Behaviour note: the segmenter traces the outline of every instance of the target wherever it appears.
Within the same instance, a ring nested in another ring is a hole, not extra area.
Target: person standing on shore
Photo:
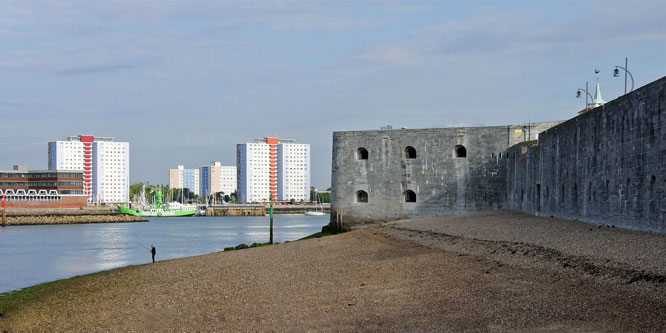
[[[151,244],[151,250],[153,264],[155,261],[156,249],[154,245]]]

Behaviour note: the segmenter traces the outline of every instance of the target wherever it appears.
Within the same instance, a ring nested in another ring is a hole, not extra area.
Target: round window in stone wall
[[[404,202],[416,202],[416,194],[412,190],[408,190],[404,192]]]
[[[467,152],[466,148],[462,145],[456,145],[454,151],[456,159],[457,158],[466,158],[467,156]]]
[[[407,146],[405,149],[405,158],[408,159],[415,159],[416,157],[416,150],[415,148],[411,146]]]
[[[356,201],[360,203],[367,203],[368,201],[368,196],[367,192],[363,191],[364,190],[360,190],[356,192]]]
[[[367,149],[361,147],[357,149],[357,160],[367,160],[368,158],[368,153]]]

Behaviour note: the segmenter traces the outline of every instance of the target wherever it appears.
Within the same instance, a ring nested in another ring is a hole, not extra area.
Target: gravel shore
[[[0,296],[0,306],[5,314],[0,319],[0,328],[12,331],[526,331],[666,331],[665,235],[597,226],[579,222],[537,217],[513,212],[492,212],[473,215],[406,220],[353,231],[341,235],[129,267],[61,281],[48,288],[36,290],[16,307]]]

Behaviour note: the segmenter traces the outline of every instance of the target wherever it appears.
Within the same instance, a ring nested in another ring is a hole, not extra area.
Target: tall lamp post
[[[578,88],[576,95],[576,98],[581,98],[581,92],[585,92],[586,94],[586,99],[585,110],[588,111],[589,109],[589,105],[588,98],[591,100],[595,100],[589,92],[588,88],[588,83],[586,80],[586,89]]]
[[[273,197],[272,192],[269,196],[270,204],[270,235],[269,244],[273,244]]]
[[[625,60],[625,65],[624,67],[620,66],[615,66],[613,77],[619,77],[619,68],[623,69],[625,72],[625,78],[624,76],[625,82],[625,88],[624,93],[626,96],[627,92],[627,74],[630,76],[631,80],[631,88],[630,92],[634,90],[634,80],[633,76],[629,70],[628,72],[628,57],[626,57]]]

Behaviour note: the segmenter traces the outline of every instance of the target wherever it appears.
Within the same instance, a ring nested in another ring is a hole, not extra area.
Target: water
[[[27,287],[41,283],[114,268],[151,262],[150,245],[155,245],[157,251],[156,260],[167,260],[216,252],[243,243],[249,244],[269,241],[269,216],[258,217],[185,217],[153,218],[147,223],[124,223],[28,226],[15,226],[0,228],[0,293]],[[274,242],[293,241],[320,231],[329,221],[329,216],[274,215]]]

